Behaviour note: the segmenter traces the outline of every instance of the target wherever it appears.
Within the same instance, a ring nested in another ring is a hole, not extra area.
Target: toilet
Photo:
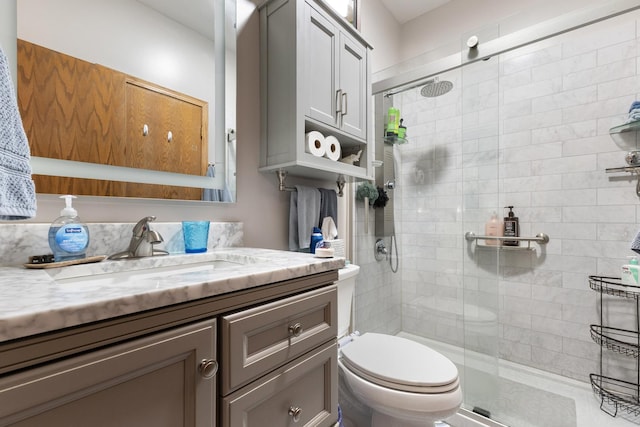
[[[356,398],[371,409],[371,427],[424,427],[451,416],[457,412],[462,402],[462,394],[456,366],[446,357],[424,345],[401,337],[370,332],[359,335],[349,335],[351,308],[359,266],[351,264],[339,270],[338,289],[338,335],[340,346],[338,364],[341,375]]]

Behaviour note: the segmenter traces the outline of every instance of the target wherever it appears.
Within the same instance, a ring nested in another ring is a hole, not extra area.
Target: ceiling
[[[399,23],[402,24],[415,18],[425,13],[441,6],[450,1],[451,0],[381,0],[384,5],[392,14]]]
[[[186,1],[164,0],[137,0],[140,2],[170,18],[184,25],[193,29],[199,33],[212,40],[214,39],[214,13],[212,0],[192,0]]]

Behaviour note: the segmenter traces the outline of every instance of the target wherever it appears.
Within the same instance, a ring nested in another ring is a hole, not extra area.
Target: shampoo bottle
[[[639,277],[640,266],[638,264],[638,259],[633,256],[628,256],[629,260],[628,264],[623,265],[621,273],[622,278],[622,282],[627,285],[636,286],[640,284]]]
[[[518,217],[516,217],[513,211],[513,206],[506,206],[509,210],[508,215],[504,219],[504,237],[520,237],[519,221]],[[503,244],[506,246],[519,246],[520,242],[517,240],[504,240]]]
[[[80,219],[77,212],[72,205],[72,201],[75,196],[70,195],[60,196],[65,199],[65,208],[62,209],[59,217],[51,224],[48,235],[49,245],[54,255],[54,261],[57,262],[81,259],[86,257],[86,249],[89,243],[89,232],[87,227]]]
[[[503,236],[503,226],[502,222],[498,217],[496,212],[494,211],[492,215],[485,225],[485,236],[494,236],[499,237]],[[501,244],[500,240],[494,239],[486,239],[485,242],[487,245],[491,245],[496,246]]]

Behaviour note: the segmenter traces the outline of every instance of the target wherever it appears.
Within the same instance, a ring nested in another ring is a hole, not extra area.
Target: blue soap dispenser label
[[[55,240],[60,249],[70,253],[76,253],[84,251],[88,245],[89,237],[85,229],[85,227],[80,224],[72,224],[66,224],[58,229],[56,233]]]

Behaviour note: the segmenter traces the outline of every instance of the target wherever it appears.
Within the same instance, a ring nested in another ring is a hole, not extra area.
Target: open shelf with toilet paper
[[[289,175],[324,180],[374,179],[371,164],[373,158],[373,145],[369,119],[371,106],[370,45],[356,29],[337,14],[324,1],[308,0],[287,0],[274,2],[267,1],[260,8],[261,30],[261,150],[259,171],[264,172],[284,172]]]

